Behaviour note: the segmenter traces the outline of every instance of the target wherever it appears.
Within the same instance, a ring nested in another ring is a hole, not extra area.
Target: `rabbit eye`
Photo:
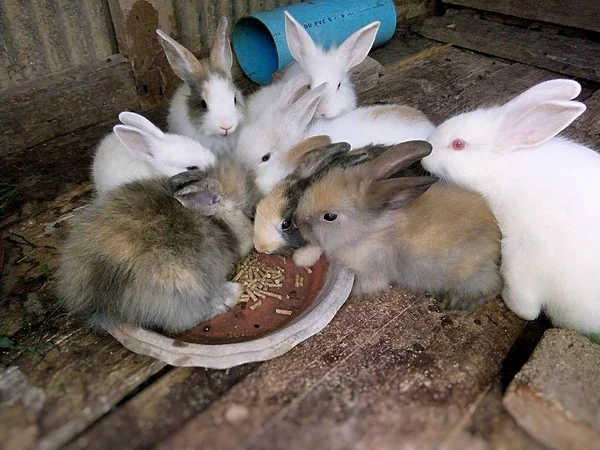
[[[234,97],[234,105],[237,105],[237,97]]]
[[[288,230],[291,226],[291,221],[286,219],[286,220],[283,221],[281,225],[281,229],[284,231]]]
[[[338,91],[341,87],[341,82],[340,82],[337,87]]]
[[[205,100],[202,100],[201,105],[203,109],[207,109],[207,104]]]
[[[336,220],[337,216],[337,214],[331,213],[326,213],[323,217],[324,220],[330,222],[332,222]]]
[[[268,154],[263,155],[261,159],[262,162],[267,162],[270,158],[270,153],[266,153]]]
[[[198,168],[198,166],[188,166],[186,169],[189,171],[193,170],[197,170]]]
[[[451,144],[452,149],[457,150],[459,151],[464,149],[466,147],[466,143],[464,140],[460,139],[454,139]]]
[[[307,87],[308,90],[311,90],[312,88],[313,87],[309,84]]]

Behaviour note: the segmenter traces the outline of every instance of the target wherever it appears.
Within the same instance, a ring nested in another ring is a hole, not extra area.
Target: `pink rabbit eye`
[[[466,147],[466,143],[464,140],[460,139],[454,139],[451,144],[452,149],[457,150],[459,151],[464,149]]]

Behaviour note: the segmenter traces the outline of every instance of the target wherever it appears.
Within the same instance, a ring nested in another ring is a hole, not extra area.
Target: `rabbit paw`
[[[230,308],[234,307],[239,303],[239,299],[244,290],[244,286],[239,283],[229,282],[226,285],[226,289],[227,295],[225,300],[224,305]]]
[[[322,252],[321,248],[315,245],[307,245],[296,250],[293,255],[293,259],[296,266],[301,267],[310,267],[317,263],[317,262],[321,256]]]

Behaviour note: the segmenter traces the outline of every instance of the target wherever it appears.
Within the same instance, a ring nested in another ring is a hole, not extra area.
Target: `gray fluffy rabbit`
[[[184,331],[223,312],[237,303],[241,286],[226,279],[236,261],[246,255],[252,248],[252,224],[249,216],[253,214],[257,199],[256,190],[250,178],[234,163],[222,161],[217,167],[204,171],[194,170],[178,174],[170,178],[149,179],[132,182],[117,188],[105,197],[96,199],[77,216],[61,255],[58,288],[70,311],[86,318],[92,326],[105,328],[120,323],[162,330],[173,333]]]

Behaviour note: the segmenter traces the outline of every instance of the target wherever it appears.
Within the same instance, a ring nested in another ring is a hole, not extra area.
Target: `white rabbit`
[[[355,89],[350,77],[351,70],[363,61],[370,51],[380,26],[380,22],[373,22],[353,33],[339,46],[333,46],[328,50],[318,47],[307,32],[289,13],[285,10],[285,30],[287,43],[291,54],[295,61],[286,67],[282,78],[249,96],[247,104],[248,115],[252,117],[258,115],[269,105],[276,100],[287,81],[302,73],[306,73],[309,77],[308,87],[312,88],[328,83],[317,108],[315,118],[333,118],[357,108]]]
[[[433,148],[432,154],[421,161],[426,169],[449,181],[480,192],[488,200],[502,231],[502,270],[505,281],[503,297],[508,307],[523,319],[534,320],[543,310],[555,325],[572,328],[583,333],[600,333],[600,154],[577,143],[555,136],[586,110],[585,105],[571,100],[580,93],[581,87],[577,82],[569,80],[552,80],[534,86],[503,106],[478,110],[455,117],[440,125],[430,138]]]
[[[233,58],[227,30],[228,22],[226,17],[221,17],[209,57],[200,61],[188,50],[160,30],[156,30],[170,65],[178,77],[184,82],[178,89],[172,99],[169,110],[168,123],[170,132],[192,137],[217,154],[234,150],[237,138],[237,130],[243,118],[245,105],[243,96],[233,83],[231,71]]]
[[[290,171],[283,161],[286,151],[302,140],[319,102],[320,96],[326,88],[326,83],[311,90],[305,90],[309,78],[304,74],[300,74],[285,84],[284,88],[276,100],[259,115],[249,119],[241,128],[236,154],[238,160],[255,173],[257,186],[262,194],[266,195],[274,185]]]
[[[293,171],[293,167],[286,164],[285,156],[290,149],[306,138],[319,135],[328,135],[333,142],[348,142],[352,148],[358,148],[373,144],[392,145],[411,140],[425,140],[435,128],[423,113],[409,106],[390,104],[366,106],[361,107],[334,119],[319,119],[311,122],[311,117],[318,106],[320,97],[329,85],[325,84],[309,91],[305,91],[306,75],[298,75],[287,83],[280,97],[251,122],[245,124],[240,133],[237,151],[238,158],[248,167],[255,172],[257,185],[262,194],[266,195],[276,183]]]
[[[144,117],[131,112],[121,112],[119,118],[124,125],[117,125],[113,128],[113,132],[104,138],[99,145],[95,154],[92,169],[93,181],[98,194],[103,194],[116,187],[127,182],[158,175],[171,176],[184,171],[194,169],[203,169],[213,166],[216,161],[215,155],[192,138],[171,134],[166,134]]]

